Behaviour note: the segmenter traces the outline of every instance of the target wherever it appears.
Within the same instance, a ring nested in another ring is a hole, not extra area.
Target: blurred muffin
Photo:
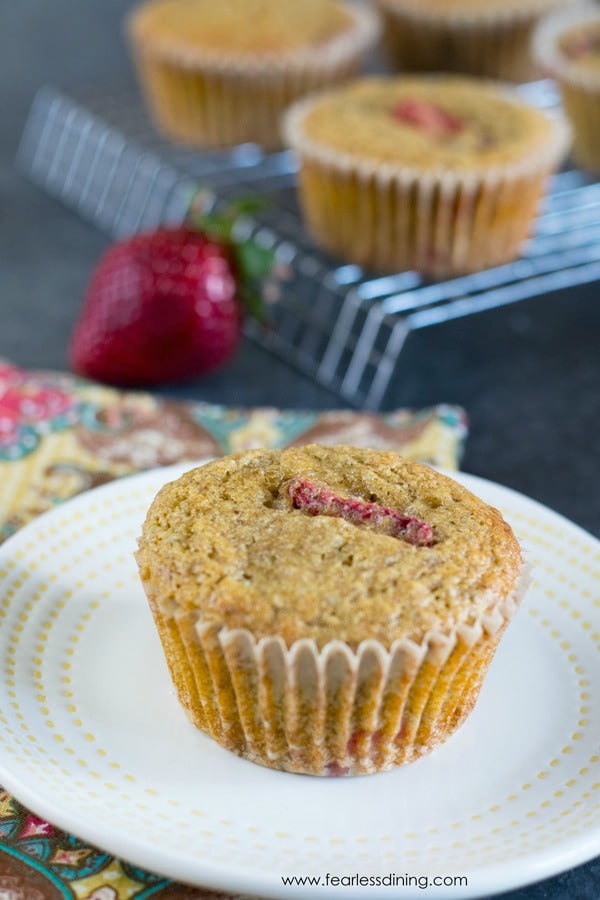
[[[369,77],[297,102],[285,115],[284,130],[288,144],[300,155],[299,192],[307,224],[317,244],[342,259],[377,270],[392,271],[415,269],[435,279],[498,265],[515,257],[530,231],[548,175],[556,168],[568,148],[568,128],[562,120],[553,118],[525,104],[507,87],[464,77],[431,75],[389,78]]]
[[[404,71],[448,71],[515,81],[524,81],[534,79],[537,74],[530,48],[532,30],[544,14],[569,4],[573,0],[372,0],[383,17],[384,45],[391,67]]]
[[[576,9],[564,11],[548,18],[541,23],[534,35],[534,53],[545,72],[555,78],[559,83],[566,112],[572,124],[574,133],[573,156],[580,165],[596,172],[600,171],[600,9],[595,5],[586,5]]]
[[[202,147],[228,146],[245,142],[256,142],[269,149],[280,146],[279,118],[287,104],[314,88],[342,81],[357,71],[367,50],[375,43],[378,34],[377,17],[371,10],[334,0],[160,0],[147,0],[132,13],[126,26],[140,81],[151,113],[158,128],[170,139]]]
[[[180,701],[192,722],[224,747],[252,761],[271,768],[316,775],[341,775],[377,772],[412,761],[447,739],[463,722],[475,704],[486,671],[503,632],[516,609],[522,588],[522,557],[516,538],[500,514],[448,477],[389,451],[310,445],[282,450],[245,451],[194,469],[161,490],[148,511],[137,556],[141,576]]]

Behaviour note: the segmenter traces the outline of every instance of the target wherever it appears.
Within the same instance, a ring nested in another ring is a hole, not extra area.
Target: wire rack
[[[41,187],[115,238],[164,223],[181,223],[197,186],[206,185],[217,199],[262,194],[268,201],[261,213],[239,222],[239,231],[274,249],[285,277],[270,307],[270,327],[266,329],[249,320],[246,326],[247,335],[356,407],[380,409],[409,333],[557,290],[600,279],[600,184],[574,169],[556,175],[538,218],[534,234],[517,261],[479,273],[436,283],[426,283],[412,270],[381,278],[328,256],[316,248],[304,228],[295,196],[296,159],[291,152],[265,154],[254,145],[244,145],[227,152],[193,152],[163,142],[152,128],[137,97],[118,94],[79,101],[52,88],[42,88],[34,99],[16,158],[20,170]],[[540,106],[553,107],[558,100],[550,82],[538,82],[522,89],[530,100]]]

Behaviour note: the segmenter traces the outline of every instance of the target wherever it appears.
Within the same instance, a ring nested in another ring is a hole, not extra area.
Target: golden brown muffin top
[[[355,20],[341,3],[330,0],[150,0],[136,9],[130,19],[130,29],[139,42],[149,41],[153,47],[178,54],[186,50],[233,56],[265,57],[276,56],[323,44],[352,27]]]
[[[288,645],[300,638],[314,638],[319,646],[337,638],[355,647],[364,639],[375,638],[389,646],[398,637],[420,640],[429,629],[445,629],[459,622],[470,622],[505,598],[511,591],[522,565],[519,543],[500,514],[450,478],[389,451],[309,445],[282,450],[255,450],[227,456],[191,471],[161,489],[147,513],[137,557],[147,596],[167,614],[197,608],[200,620],[231,628],[248,628],[255,636],[280,635]]]
[[[546,115],[521,101],[509,89],[467,77],[435,75],[396,77],[364,77],[294,105],[286,120],[285,133],[289,143],[304,152],[328,156],[338,161],[360,162],[439,171],[488,170],[534,159],[556,144],[555,125]]]
[[[558,49],[569,65],[600,78],[600,14],[595,21],[590,21],[585,24],[581,24],[566,31],[558,41]]]

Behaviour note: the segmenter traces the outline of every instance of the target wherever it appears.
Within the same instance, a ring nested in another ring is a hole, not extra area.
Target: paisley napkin
[[[118,391],[60,373],[25,371],[0,360],[0,541],[4,540],[32,518],[83,491],[125,475],[163,465],[257,447],[280,447],[307,442],[340,443],[396,450],[409,457],[456,470],[467,433],[466,414],[457,406],[441,405],[417,411],[399,410],[384,414],[337,411],[284,410],[272,408],[237,409],[198,402],[180,402],[143,393]],[[11,900],[53,900],[60,897],[81,900],[127,900],[153,897],[159,900],[227,900],[227,896],[178,884],[118,859],[57,828],[23,807],[16,798],[0,788],[0,898]]]

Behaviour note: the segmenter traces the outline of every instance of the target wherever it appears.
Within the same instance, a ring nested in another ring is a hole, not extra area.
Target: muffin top
[[[201,621],[250,630],[257,638],[279,634],[288,646],[299,638],[313,638],[319,646],[338,638],[355,647],[364,639],[376,638],[387,646],[402,636],[419,641],[430,629],[444,630],[460,622],[472,622],[511,592],[522,565],[519,544],[501,515],[451,479],[426,466],[405,459],[392,452],[314,445],[284,449],[247,451],[225,457],[191,471],[161,489],[147,513],[137,557],[147,596],[167,614],[196,609]]]
[[[561,35],[558,41],[558,51],[570,65],[600,79],[600,14],[594,20],[571,28]]]
[[[494,83],[460,76],[419,76],[391,77],[364,77],[295,104],[286,116],[285,133],[287,141],[304,153],[330,157],[338,164],[346,159],[351,165],[367,161],[371,164],[439,171],[487,170],[512,165],[533,166],[537,158],[556,151],[556,124],[546,115],[523,102],[510,90]]]
[[[322,45],[353,28],[355,19],[348,9],[334,0],[150,0],[134,10],[129,23],[131,31],[141,44],[146,41],[168,53],[179,55],[187,51],[233,58],[246,57],[270,58]]]
[[[595,91],[600,87],[600,12],[595,5],[587,4],[565,9],[543,19],[534,32],[532,48],[539,66],[543,71],[562,82],[572,82]]]

